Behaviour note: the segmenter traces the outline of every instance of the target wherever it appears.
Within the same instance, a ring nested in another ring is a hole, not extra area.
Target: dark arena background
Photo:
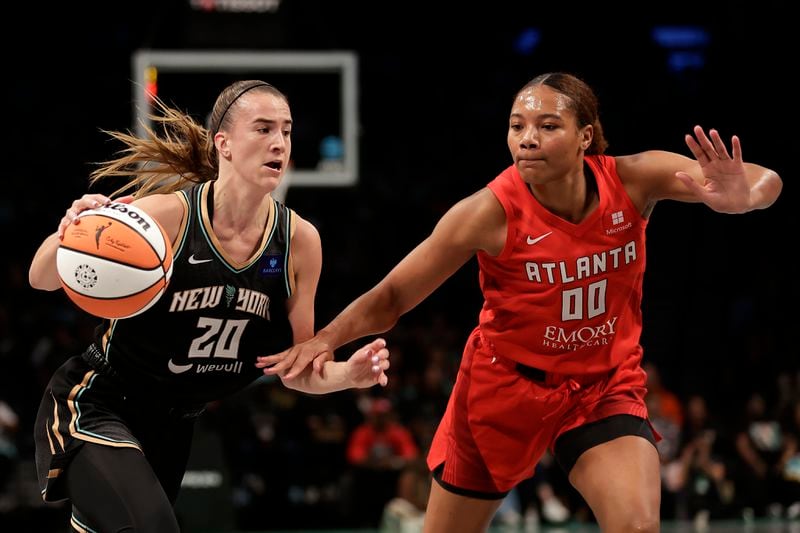
[[[322,327],[351,300],[369,288],[430,231],[449,206],[485,185],[511,162],[506,145],[507,118],[514,93],[538,73],[561,70],[578,74],[596,90],[612,156],[659,148],[691,155],[683,140],[695,124],[741,138],[745,159],[775,169],[785,181],[782,195],[770,209],[737,216],[714,214],[706,206],[661,202],[650,219],[643,310],[645,363],[651,379],[648,401],[653,423],[662,433],[664,530],[800,530],[800,416],[798,214],[793,166],[797,137],[797,28],[786,1],[600,3],[558,2],[339,2],[320,0],[166,0],[156,1],[14,3],[3,6],[3,173],[0,213],[3,248],[0,263],[0,532],[66,532],[71,509],[65,504],[42,504],[34,472],[32,426],[40,396],[55,367],[84,349],[97,322],[70,303],[62,292],[46,293],[29,288],[26,271],[37,246],[55,228],[68,205],[87,190],[89,172],[119,148],[102,130],[133,130],[138,116],[135,56],[143,51],[224,52],[226,57],[289,54],[298,59],[333,53],[347,57],[355,85],[344,88],[341,67],[303,69],[290,62],[159,71],[154,83],[163,99],[203,119],[218,92],[233,79],[256,77],[273,82],[287,94],[293,109],[296,168],[311,177],[289,185],[284,201],[320,229],[324,260],[317,300],[317,327]],[[184,532],[361,530],[410,533],[418,530],[429,483],[423,459],[451,389],[464,342],[476,322],[481,302],[474,259],[385,335],[393,354],[389,387],[315,397],[297,394],[268,379],[209,407],[200,422],[177,510]],[[508,531],[597,528],[590,511],[547,456],[533,478],[508,495],[493,524]],[[401,449],[360,450],[383,458],[378,465],[357,460],[357,429],[388,419],[400,425],[409,439]],[[704,413],[715,440],[702,460],[695,458],[687,434]],[[749,434],[767,474],[757,472],[743,455],[741,443]],[[344,346],[336,353],[342,358],[356,346]]]

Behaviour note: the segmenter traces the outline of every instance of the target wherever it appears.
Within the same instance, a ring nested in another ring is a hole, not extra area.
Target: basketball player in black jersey
[[[150,129],[144,138],[116,132],[111,135],[126,145],[122,155],[94,172],[92,182],[111,176],[130,175],[130,182],[116,193],[137,192],[116,200],[140,206],[164,227],[174,246],[174,270],[167,291],[152,308],[132,318],[102,322],[93,344],[81,355],[72,357],[54,374],[45,392],[35,426],[37,468],[43,497],[46,501],[71,500],[73,512],[70,526],[77,531],[123,531],[178,532],[179,528],[173,509],[188,458],[194,422],[206,403],[241,389],[263,374],[255,365],[256,356],[279,352],[314,335],[314,301],[321,268],[320,235],[310,223],[271,197],[290,161],[292,117],[286,96],[262,80],[235,82],[221,92],[213,108],[208,130],[186,115],[157,102],[163,116],[157,120],[161,135]],[[286,385],[303,392],[320,393],[387,383],[388,353],[381,338],[356,351],[345,363],[327,359]],[[60,237],[80,212],[111,201],[103,194],[87,194],[72,203],[55,232],[42,243],[30,265],[29,280],[34,289],[60,289],[55,260]]]

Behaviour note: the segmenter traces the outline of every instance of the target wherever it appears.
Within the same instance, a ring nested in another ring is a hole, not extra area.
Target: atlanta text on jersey
[[[637,260],[636,241],[631,241],[622,246],[588,256],[578,257],[574,263],[565,261],[539,262],[525,262],[525,268],[528,280],[533,282],[555,284],[562,284],[584,279],[603,274],[610,270],[616,270]]]

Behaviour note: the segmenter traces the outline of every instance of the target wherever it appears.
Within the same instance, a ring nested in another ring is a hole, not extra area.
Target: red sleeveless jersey
[[[565,374],[581,374],[608,371],[630,356],[641,357],[640,336],[642,325],[640,305],[645,264],[645,232],[647,221],[637,210],[618,177],[614,157],[588,155],[585,159],[594,175],[599,193],[599,205],[581,223],[573,224],[551,213],[538,202],[513,165],[487,185],[505,209],[508,227],[506,245],[496,258],[479,251],[480,282],[485,301],[480,314],[480,331],[485,344],[493,354],[550,372]]]

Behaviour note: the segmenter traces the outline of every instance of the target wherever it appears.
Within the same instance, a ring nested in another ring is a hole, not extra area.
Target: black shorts
[[[555,443],[554,456],[562,470],[568,475],[581,455],[590,448],[623,436],[639,436],[656,445],[656,439],[649,421],[633,415],[620,414],[601,419],[578,427],[568,431],[559,436]]]
[[[157,402],[148,404],[123,393],[118,382],[89,365],[83,356],[75,356],[66,361],[52,376],[41,401],[34,428],[37,473],[42,496],[45,501],[60,501],[68,497],[60,480],[65,469],[84,443],[89,442],[106,446],[134,448],[144,453],[163,485],[171,486],[182,477],[191,444],[194,420],[201,410],[176,410]]]

